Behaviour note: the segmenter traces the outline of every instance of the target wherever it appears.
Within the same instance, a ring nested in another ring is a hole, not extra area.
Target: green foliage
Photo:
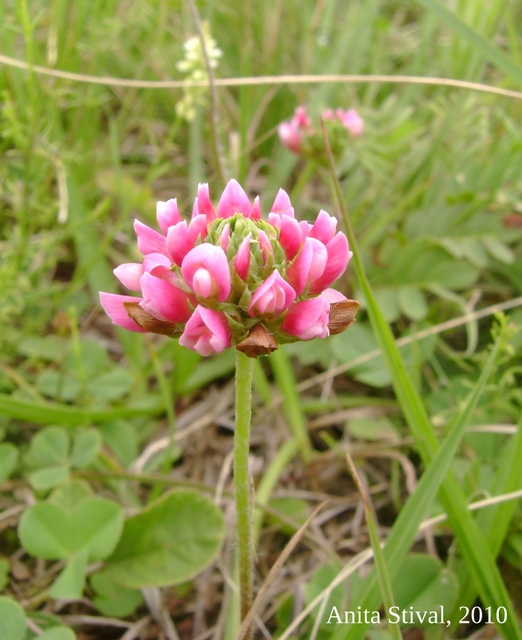
[[[134,590],[126,589],[110,580],[103,572],[92,575],[90,579],[90,585],[98,595],[93,600],[96,607],[101,613],[107,616],[126,617],[133,613],[138,606],[144,601],[139,590]]]
[[[15,469],[18,461],[19,453],[17,447],[11,443],[0,443],[0,483],[8,479]]]
[[[302,499],[289,497],[287,498],[273,498],[270,502],[269,506],[285,516],[285,521],[276,514],[269,513],[267,519],[270,524],[276,526],[284,533],[291,535],[295,534],[296,529],[304,523],[309,515],[309,510],[308,503]],[[290,519],[296,526],[290,525],[286,519]]]
[[[325,564],[314,572],[313,576],[307,584],[305,590],[305,600],[308,604],[313,601],[318,594],[329,585],[339,571],[339,566],[332,564]],[[345,587],[342,583],[334,589],[324,609],[329,614],[334,606],[340,611],[346,610],[346,591]],[[323,615],[320,624],[320,628],[324,631],[331,630],[331,625],[327,624],[328,618]]]
[[[224,520],[221,512],[209,499],[194,492],[177,491],[166,495],[151,504],[140,513],[127,519],[118,545],[106,563],[105,574],[109,580],[127,589],[137,589],[152,586],[179,584],[189,579],[198,573],[215,558],[221,546],[224,534]]]
[[[21,640],[32,639],[36,637],[46,640],[76,640],[76,636],[72,629],[57,624],[56,621],[52,621],[52,625],[49,629],[45,630],[37,636],[29,631],[25,611],[17,602],[5,596],[0,596],[0,637],[11,640]]]
[[[451,613],[458,604],[459,587],[457,578],[453,572],[444,567],[443,563],[431,556],[420,554],[413,554],[406,558],[394,583],[393,588],[396,604],[400,611],[407,611],[411,608],[416,613],[413,626],[429,627],[429,615],[421,616],[424,612],[443,611],[445,620],[448,620]]]
[[[51,594],[54,598],[75,599],[82,597],[87,563],[104,559],[112,553],[121,535],[123,524],[123,510],[117,503],[103,498],[89,497],[90,492],[81,485],[75,483],[66,488],[57,490],[49,501],[36,504],[27,510],[20,521],[19,532],[21,542],[26,551],[36,557],[54,560],[66,560],[66,566],[52,587]]]
[[[325,107],[356,107],[365,119],[365,134],[346,148],[337,165],[359,248],[358,254],[376,300],[368,296],[352,262],[339,288],[362,303],[357,322],[346,334],[289,346],[270,361],[257,362],[258,395],[254,399],[254,471],[261,504],[273,504],[298,523],[312,510],[308,492],[270,502],[274,488],[346,496],[346,474],[321,455],[325,440],[311,424],[362,447],[361,461],[370,485],[390,482],[391,492],[380,493],[375,508],[383,502],[385,554],[394,579],[396,603],[415,607],[474,603],[477,597],[517,602],[522,552],[522,520],[514,500],[485,508],[472,518],[464,508],[469,500],[516,491],[522,483],[520,414],[522,331],[506,336],[487,385],[480,376],[487,363],[490,321],[472,313],[522,296],[521,192],[522,138],[520,99],[442,86],[389,82],[274,83],[218,88],[215,113],[224,171],[261,196],[264,213],[281,186],[291,194],[297,218],[309,218],[321,208],[335,212],[324,171],[281,148],[275,129],[301,103],[316,117]],[[191,579],[216,557],[224,534],[221,512],[207,498],[226,477],[216,474],[228,449],[230,411],[221,416],[211,437],[201,437],[199,422],[212,387],[222,392],[234,369],[233,352],[206,360],[172,342],[116,330],[99,311],[98,290],[117,291],[112,267],[137,260],[131,221],[136,217],[154,227],[154,201],[177,197],[182,213],[190,215],[196,183],[209,181],[212,195],[222,188],[213,156],[209,113],[203,105],[189,127],[175,112],[184,91],[114,86],[52,77],[2,64],[0,71],[0,354],[0,478],[7,525],[0,533],[0,546],[6,557],[26,552],[44,561],[65,563],[50,596],[89,599],[103,616],[126,617],[143,604],[139,588],[190,581],[169,613],[192,616]],[[231,3],[196,3],[222,53],[217,78],[297,74],[348,73],[456,78],[521,91],[521,5],[514,0],[479,2],[412,1]],[[0,3],[0,54],[38,66],[98,77],[141,79],[182,79],[183,44],[197,32],[184,3],[26,1]],[[344,513],[320,527],[339,557],[316,554],[310,566],[305,543],[295,554],[297,591],[303,584],[306,604],[330,584],[351,553],[368,545],[363,525],[357,541]],[[446,511],[451,517],[443,532],[452,545],[439,559],[408,555],[421,515]],[[256,514],[261,572],[293,527],[259,509]],[[22,608],[4,595],[0,599],[0,638],[32,638]],[[17,582],[17,596],[37,607],[46,600],[47,578],[57,568],[44,563],[46,569]],[[178,412],[182,419],[175,457],[160,450],[144,467],[136,464],[144,448],[162,438]],[[286,591],[270,601],[280,635],[292,624],[294,599]],[[30,617],[43,631],[42,640],[69,640],[75,633],[36,610]],[[375,583],[351,576],[351,603],[380,599]],[[404,496],[397,457],[413,467],[420,482],[414,496]],[[315,631],[318,640],[332,636],[315,610],[292,637]],[[325,380],[320,392],[310,386],[316,373],[342,366],[344,373]],[[185,480],[200,483],[201,493],[161,493]],[[440,323],[468,313],[465,324],[440,334]],[[399,353],[381,343],[386,324],[391,338],[401,341]],[[0,585],[8,589],[9,562],[0,558]],[[507,319],[514,328],[522,327],[522,311],[515,309]],[[466,422],[489,432],[454,434]],[[371,629],[371,640],[390,640],[389,631]],[[344,585],[335,589],[331,601],[343,603]],[[27,507],[27,489],[42,501]],[[375,451],[396,460],[365,459]],[[123,526],[123,507],[135,510]],[[393,507],[385,505],[387,493],[394,493]],[[498,632],[518,636],[506,624]],[[456,638],[456,624],[444,632]]]
[[[62,627],[55,627],[57,628],[49,629],[37,637],[43,640],[75,640],[76,636],[72,630],[68,628]]]
[[[0,558],[0,591],[3,591],[6,586],[8,582],[8,579],[10,568],[9,562],[5,558]]]
[[[49,426],[43,429],[35,435],[31,442],[30,447],[25,459],[27,465],[31,468],[38,468],[34,471],[30,471],[28,478],[31,484],[36,490],[45,491],[60,484],[69,478],[71,469],[82,469],[92,464],[99,454],[102,443],[102,437],[97,430],[91,429],[76,432],[71,443],[71,437],[68,431],[62,427]]]
[[[10,638],[10,640],[24,640],[26,629],[25,613],[22,607],[16,602],[10,598],[4,596],[0,596],[0,627],[1,637]]]

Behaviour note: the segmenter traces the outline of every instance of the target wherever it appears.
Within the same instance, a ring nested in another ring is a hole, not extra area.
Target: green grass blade
[[[299,443],[302,457],[305,461],[309,461],[312,456],[312,449],[306,425],[306,420],[300,402],[300,398],[296,387],[295,376],[288,357],[282,346],[270,355],[270,362],[278,387],[283,398],[283,410],[296,439]]]
[[[285,469],[293,458],[299,452],[299,443],[296,438],[292,438],[283,444],[279,449],[264,474],[256,490],[255,500],[256,506],[254,511],[253,530],[254,540],[257,541],[265,513],[263,509],[268,503],[273,491]]]
[[[384,555],[392,581],[400,570],[404,557],[409,550],[425,515],[443,482],[463,436],[471,414],[480,398],[493,367],[499,348],[499,341],[497,341],[480,377],[470,395],[460,415],[424,474],[423,474],[415,491],[408,500],[393,526],[385,546]],[[376,574],[372,572],[366,582],[358,601],[350,605],[354,611],[359,604],[362,610],[378,610],[380,601]],[[340,629],[332,636],[332,640],[360,640],[365,637],[365,625],[351,625],[345,630]]]
[[[509,77],[521,84],[522,84],[522,69],[499,49],[477,32],[469,26],[456,15],[450,11],[436,0],[416,0],[416,2],[435,14],[452,29],[469,41],[484,58]]]
[[[164,412],[164,405],[161,399],[149,397],[146,404],[103,410],[86,409],[55,403],[36,403],[27,399],[19,400],[7,394],[0,394],[0,414],[10,418],[40,425],[48,425],[57,424],[73,427],[82,424],[106,422],[119,418],[130,418],[134,417],[158,415]]]
[[[353,263],[364,295],[367,301],[369,317],[392,379],[393,387],[424,463],[429,471],[431,463],[438,449],[438,443],[419,393],[414,388],[391,331],[377,303],[360,257],[347,209],[344,202],[339,182],[336,178],[335,168],[329,147],[327,143],[331,171],[336,195],[343,218],[350,245],[354,252]],[[485,606],[506,607],[509,619],[506,625],[499,626],[499,632],[509,640],[522,639],[522,635],[515,622],[516,617],[500,573],[481,530],[467,508],[465,498],[460,487],[449,471],[440,489],[440,499],[448,515],[467,563],[476,581],[477,587]],[[338,638],[345,638],[343,631]],[[328,144],[326,132],[324,131],[325,139]],[[351,638],[356,636],[346,635]]]
[[[496,476],[492,483],[491,490],[492,495],[500,495],[510,493],[519,489],[522,485],[522,466],[520,462],[522,458],[522,416],[519,421],[518,430],[509,443],[499,463]],[[495,558],[499,553],[507,533],[517,505],[515,499],[507,502],[495,505],[481,511],[477,517],[477,521],[487,540],[492,554]],[[465,563],[459,563],[455,568],[461,587],[461,594],[460,601],[462,605],[471,606],[476,596],[476,588]]]
[[[346,454],[346,458],[350,472],[360,494],[362,499],[372,549],[374,555],[375,571],[385,612],[388,616],[392,608],[395,604],[390,574],[384,552],[382,548],[379,536],[377,519],[372,508],[370,496],[358,473],[352,458],[348,450]],[[393,640],[402,640],[401,632],[398,626],[394,624],[387,627]]]

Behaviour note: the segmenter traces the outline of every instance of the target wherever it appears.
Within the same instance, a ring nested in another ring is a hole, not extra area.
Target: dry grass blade
[[[387,613],[394,605],[394,600],[390,576],[379,537],[377,516],[376,517],[368,491],[358,472],[350,453],[347,449],[345,455],[348,467],[354,481],[362,499],[368,530],[375,560],[375,565],[378,577],[382,600]],[[389,630],[391,637],[395,640],[401,640],[402,636],[398,626],[394,625],[389,625]]]
[[[438,78],[418,76],[385,75],[331,74],[323,75],[287,75],[235,78],[215,79],[214,87],[228,87],[247,86],[339,83],[366,84],[375,83],[408,84],[443,86],[488,93],[505,97],[522,100],[522,92],[508,90],[484,84],[447,78]],[[112,86],[155,89],[164,89],[198,87],[208,87],[208,81],[199,82],[178,80],[156,81],[139,80],[82,74],[47,68],[39,65],[31,65],[24,61],[0,54],[0,63],[13,67],[44,75],[86,83]]]
[[[289,626],[277,640],[287,640],[295,630],[321,602],[329,598],[333,590],[340,584],[347,580],[349,576],[365,564],[373,559],[373,549],[367,548],[352,558],[344,567],[338,575],[330,584],[310,602],[308,606],[299,613]],[[475,502],[468,505],[469,511],[474,511],[505,502],[522,498],[522,490],[501,495]],[[448,520],[448,515],[444,513],[426,520],[421,524],[418,530],[418,535],[422,535],[426,530],[431,528]]]
[[[247,615],[244,619],[238,634],[236,640],[243,640],[252,624],[257,613],[263,603],[263,601],[282,567],[299,542],[311,522],[324,506],[326,502],[319,505],[305,522],[292,537],[274,564],[257,594]]]

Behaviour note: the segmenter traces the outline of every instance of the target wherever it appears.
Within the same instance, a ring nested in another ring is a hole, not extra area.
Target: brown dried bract
[[[331,303],[329,317],[329,324],[328,324],[330,335],[336,335],[346,330],[355,320],[356,315],[360,305],[358,301],[352,300],[345,300],[343,301]]]
[[[159,320],[142,309],[137,302],[123,302],[123,305],[129,316],[131,318],[140,326],[147,331],[158,334],[170,336],[176,336],[181,334],[175,323],[163,321]]]
[[[262,355],[267,355],[278,349],[278,344],[273,336],[262,324],[258,324],[251,330],[249,336],[237,345],[237,349],[244,353],[246,355],[251,358],[256,358]]]

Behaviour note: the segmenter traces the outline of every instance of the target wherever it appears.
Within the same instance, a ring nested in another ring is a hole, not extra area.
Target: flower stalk
[[[252,381],[255,358],[276,351],[279,345],[300,340],[322,339],[342,332],[354,322],[359,304],[329,286],[342,275],[352,255],[345,234],[337,231],[337,220],[321,209],[313,223],[296,219],[289,195],[281,189],[270,207],[267,221],[263,220],[259,196],[252,201],[236,180],[229,180],[215,208],[212,203],[207,183],[199,185],[190,220],[183,219],[175,199],[157,202],[156,217],[161,233],[137,220],[134,225],[142,261],[119,265],[114,272],[123,285],[139,295],[122,295],[100,292],[100,302],[113,323],[130,331],[145,333],[151,332],[179,339],[179,344],[206,357],[236,347],[236,417],[234,447],[234,477],[237,524],[236,532],[241,621],[245,621],[252,607],[254,550],[253,491],[249,468]],[[307,461],[313,455],[304,420],[294,424],[295,440]],[[251,640],[253,631],[250,627],[244,637]]]
[[[239,572],[240,604],[241,622],[245,619],[251,606],[253,597],[253,565],[254,553],[253,546],[252,485],[248,467],[250,444],[251,404],[253,369],[254,360],[236,348],[235,397],[236,414],[235,421],[234,454],[234,479],[237,525],[237,552]]]

